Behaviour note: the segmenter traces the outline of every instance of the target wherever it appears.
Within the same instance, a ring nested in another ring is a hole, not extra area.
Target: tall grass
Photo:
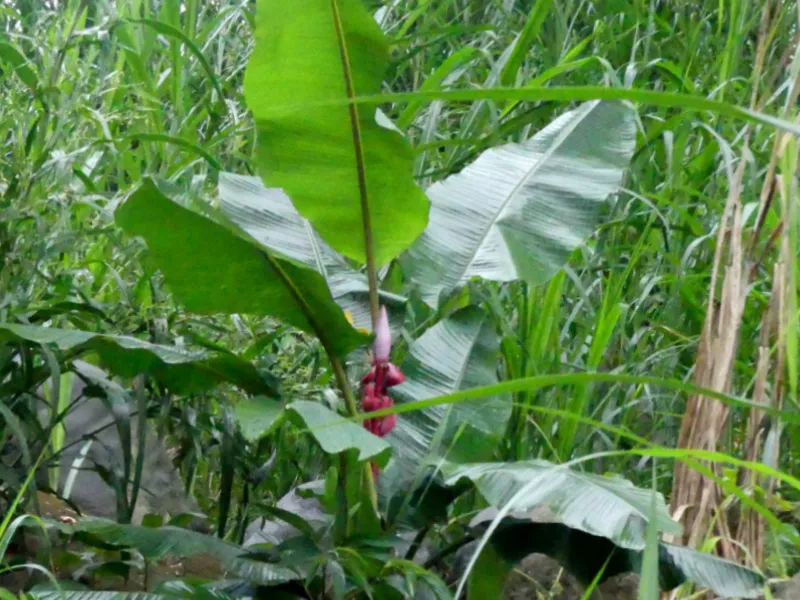
[[[273,323],[247,318],[198,320],[180,313],[149,266],[138,261],[138,244],[124,240],[111,225],[110,211],[144,175],[159,175],[192,194],[212,193],[220,169],[250,174],[255,131],[241,99],[242,74],[251,45],[251,3],[242,1],[72,0],[21,0],[0,5],[0,130],[4,131],[0,173],[0,320],[78,299],[98,310],[65,317],[54,310],[49,323],[162,336],[165,325],[181,337],[243,349],[257,346],[260,333],[276,330]],[[628,178],[602,229],[547,287],[475,285],[470,292],[489,309],[503,334],[501,371],[508,379],[558,372],[607,371],[691,381],[705,315],[716,239],[735,164],[746,161],[742,195],[746,230],[755,228],[760,188],[773,153],[776,129],[764,124],[750,124],[716,112],[641,105],[637,148]],[[395,0],[380,8],[380,23],[395,42],[387,89],[398,92],[505,87],[592,86],[686,94],[796,120],[798,7],[795,0],[700,2],[685,0]],[[519,392],[503,452],[506,459],[545,458],[562,463],[583,455],[630,448],[635,443],[613,432],[618,428],[674,448],[686,395],[663,387],[605,382]],[[484,99],[473,102],[400,102],[387,108],[417,146],[417,177],[422,186],[461,169],[484,149],[506,141],[522,141],[569,107],[569,102]],[[732,390],[747,396],[752,391],[761,317],[770,298],[773,274],[771,259],[758,265],[743,322]],[[295,334],[283,333],[268,340],[276,369],[298,395],[318,393],[327,384],[317,349]],[[303,470],[315,470],[319,460],[286,430],[278,444],[285,450],[269,488],[277,495],[286,490]],[[197,441],[186,444],[186,461],[209,499],[219,493],[218,453],[205,456]],[[620,473],[647,486],[652,482],[649,458],[613,453],[594,462],[593,469]],[[778,158],[786,209],[797,232],[796,145],[790,142]],[[797,319],[787,332],[789,410],[797,406]],[[733,412],[720,452],[739,455],[746,425],[745,410]],[[207,425],[219,414],[216,397],[178,408]],[[779,460],[789,472],[796,466],[799,430],[788,427]],[[662,459],[655,470],[656,487],[669,495],[673,468]],[[796,316],[797,252],[790,247],[791,299]],[[780,214],[774,209],[763,220],[768,235],[777,228]],[[607,424],[611,430],[585,424],[581,418]],[[188,443],[192,431],[172,431]],[[552,411],[547,415],[525,407],[532,404]]]

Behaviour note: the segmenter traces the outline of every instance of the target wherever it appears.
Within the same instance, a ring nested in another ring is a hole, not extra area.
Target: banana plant
[[[493,323],[478,305],[442,312],[445,300],[475,280],[540,284],[552,277],[601,222],[606,204],[618,189],[634,149],[636,112],[628,103],[591,101],[565,113],[528,140],[486,150],[472,164],[423,191],[413,180],[411,146],[386,115],[357,100],[380,92],[389,60],[389,42],[360,0],[308,0],[290,10],[279,0],[258,0],[255,21],[255,47],[245,74],[245,96],[256,126],[258,178],[223,172],[219,179],[219,201],[192,205],[164,183],[148,179],[117,208],[116,222],[131,235],[144,237],[149,258],[161,270],[176,299],[189,311],[201,314],[250,314],[274,317],[315,337],[324,350],[338,390],[345,402],[347,418],[313,401],[250,403],[238,413],[249,417],[265,406],[264,435],[273,430],[276,422],[285,418],[307,428],[325,452],[336,457],[327,486],[337,502],[334,532],[337,544],[358,535],[374,535],[402,520],[402,510],[387,520],[383,509],[400,493],[409,496],[400,503],[407,507],[433,463],[439,481],[510,477],[524,487],[549,473],[550,496],[540,494],[537,503],[555,510],[583,475],[548,463],[515,466],[491,462],[512,410],[508,394],[394,415],[393,404],[424,403],[456,391],[496,384],[499,338]],[[630,512],[634,486],[617,480],[578,486],[586,501],[573,508],[568,523],[596,523],[592,534],[623,542],[632,532],[602,528],[609,511],[623,516]],[[403,298],[381,289],[381,278],[390,264],[404,273],[405,293],[421,297],[435,312],[434,324],[415,340],[386,308],[402,307]],[[400,331],[411,345],[399,367],[392,360],[392,341]],[[662,505],[657,527],[666,532],[675,527]],[[444,480],[439,468],[447,462],[457,465]],[[648,523],[647,513],[638,512],[637,533]],[[249,440],[260,437],[249,422],[246,427]]]

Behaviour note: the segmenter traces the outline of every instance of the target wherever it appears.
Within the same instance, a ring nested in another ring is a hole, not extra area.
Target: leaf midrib
[[[348,111],[351,128],[353,146],[360,200],[363,228],[363,237],[368,273],[373,274],[375,269],[372,263],[373,249],[371,219],[366,178],[364,151],[362,146],[358,107],[352,101],[355,97],[355,93],[349,57],[344,33],[344,29],[338,4],[338,0],[330,0],[330,4],[335,27],[341,62],[346,94],[348,101]],[[377,317],[377,306],[371,307],[373,320]]]
[[[477,255],[500,216],[516,196],[520,188],[533,177],[537,174],[544,163],[554,154],[557,149],[561,148],[564,142],[587,117],[600,105],[600,101],[593,101],[594,105],[586,111],[584,115],[574,119],[558,136],[546,153],[531,167],[514,187],[496,212],[494,217],[489,220],[479,241],[475,246],[468,263],[465,266],[459,278],[459,282],[462,282],[465,275],[471,268],[475,260]]]

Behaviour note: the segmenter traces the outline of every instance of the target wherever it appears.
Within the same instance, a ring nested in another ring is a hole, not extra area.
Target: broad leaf
[[[592,101],[562,115],[528,141],[488,150],[462,172],[430,187],[427,191],[432,203],[429,226],[407,254],[406,267],[410,279],[419,286],[426,301],[435,306],[441,292],[451,290],[476,277],[497,281],[525,280],[534,283],[545,281],[562,267],[571,253],[599,224],[604,203],[609,195],[616,191],[633,152],[635,141],[635,112],[626,104]]]
[[[484,551],[489,550],[502,556],[509,566],[513,566],[523,558],[534,553],[544,554],[556,560],[584,585],[588,585],[601,570],[600,582],[621,574],[640,571],[644,558],[644,551],[620,547],[608,538],[592,535],[566,525],[551,517],[543,518],[540,510],[530,521],[519,518],[505,518],[492,535],[490,544]],[[657,563],[657,580],[661,590],[671,590],[688,581],[713,591],[718,597],[753,598],[762,595],[765,579],[759,573],[726,560],[687,548],[658,542]],[[476,566],[480,566],[481,556]]]
[[[337,304],[352,315],[356,327],[372,329],[368,300],[368,283],[365,275],[351,268],[344,257],[325,243],[307,219],[302,217],[284,192],[277,188],[266,188],[258,177],[237,175],[232,173],[221,173],[219,179],[219,193],[221,209],[231,221],[263,246],[316,270],[323,276]],[[404,298],[379,290],[381,303],[390,307],[403,305]]]
[[[511,398],[509,393],[474,401],[455,403],[399,415],[397,426],[386,438],[396,450],[392,464],[386,474],[385,483],[394,479],[402,485],[414,477],[419,467],[428,459],[444,457],[454,461],[472,461],[489,460],[505,429],[506,423],[511,413]],[[467,307],[432,327],[412,345],[408,356],[401,366],[407,380],[391,391],[397,403],[415,402],[466,389],[497,383],[496,371],[498,343],[494,327],[485,313],[476,307]]]
[[[88,589],[80,589],[76,590],[66,589],[62,581],[60,590],[47,586],[38,585],[28,592],[27,597],[31,597],[37,600],[232,600],[242,597],[237,587],[249,586],[240,581],[222,582],[215,582],[208,584],[189,583],[185,580],[169,580],[160,582],[152,592],[109,591],[99,591]],[[278,594],[271,594],[271,597],[279,598]],[[224,593],[226,589],[231,589],[231,593]]]
[[[470,598],[502,598],[507,578],[512,568],[493,547],[489,546],[483,550],[470,577],[468,587]]]
[[[314,106],[319,103],[379,93],[389,61],[389,47],[385,36],[359,0],[305,0],[297,5],[280,0],[258,0],[254,46],[245,75],[245,96],[258,128],[258,172],[267,185],[284,189],[299,211],[334,249],[353,259],[366,262],[364,212],[368,215],[376,264],[383,265],[409,247],[426,226],[429,202],[412,177],[412,152],[401,134],[385,123],[386,119],[372,108],[356,105]]]
[[[280,423],[284,414],[284,408],[282,404],[274,399],[261,396],[250,398],[243,398],[238,401],[234,410],[235,417],[246,440],[251,442],[271,433]]]
[[[676,545],[661,543],[659,550],[659,571],[663,587],[674,587],[688,580],[700,586],[711,590],[720,597],[741,598],[756,598],[761,596],[766,582],[761,574],[737,564],[712,555]]]
[[[223,567],[252,582],[267,585],[274,585],[279,583],[298,579],[299,575],[292,570],[273,562],[262,562],[254,558],[248,558],[246,549],[218,538],[171,526],[152,528],[118,524],[104,519],[84,518],[73,525],[55,523],[51,525],[70,535],[75,535],[77,539],[89,542],[100,542],[126,548],[136,548],[145,559],[159,560],[168,556],[184,557],[202,553],[211,555],[219,561]]]
[[[383,468],[389,460],[390,446],[382,439],[370,433],[360,425],[346,419],[317,402],[303,401],[296,401],[286,407],[298,416],[301,423],[306,426],[325,452],[332,454],[337,454],[349,450],[358,450],[358,461],[370,459]]]
[[[600,476],[582,472],[540,460],[532,460],[512,463],[443,464],[442,471],[448,485],[456,484],[465,478],[471,480],[489,505],[501,510],[510,503],[510,511],[526,512],[538,507],[546,507],[560,523],[596,536],[608,538],[621,547],[640,550],[645,547],[647,525],[651,511],[651,491],[638,488],[625,479],[615,476]],[[680,534],[680,526],[671,519],[663,498],[659,494],[656,509],[658,530]]]
[[[317,272],[288,260],[274,256],[254,242],[238,235],[226,227],[177,204],[165,196],[149,178],[116,212],[117,223],[129,233],[143,237],[147,243],[150,257],[161,270],[175,295],[190,311],[203,314],[223,313],[227,314],[244,313],[275,316],[296,327],[316,334],[328,351],[343,355],[364,343],[365,337],[350,326],[341,310],[334,302],[324,280]]]
[[[12,341],[40,344],[52,344],[62,350],[70,350],[75,353],[96,352],[103,366],[109,370],[123,377],[131,377],[140,373],[147,373],[157,378],[175,393],[193,393],[209,388],[221,382],[230,382],[251,393],[264,393],[276,396],[278,392],[270,379],[261,377],[252,364],[228,353],[214,353],[204,350],[189,350],[179,347],[154,344],[132,337],[44,327],[29,325],[0,323],[0,343]]]

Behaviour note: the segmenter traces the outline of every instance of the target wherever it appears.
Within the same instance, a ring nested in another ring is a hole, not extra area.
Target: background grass
[[[114,228],[110,212],[145,175],[167,178],[191,194],[213,195],[219,170],[253,173],[254,128],[242,100],[242,77],[251,45],[252,2],[237,0],[91,0],[8,0],[0,4],[0,132],[0,321],[81,300],[97,310],[46,319],[47,324],[146,336],[158,342],[192,341],[248,352],[280,378],[293,398],[321,398],[330,380],[321,350],[305,337],[268,320],[243,317],[202,319],[182,313],[151,268],[139,260],[140,246]],[[742,195],[747,230],[753,231],[761,187],[775,143],[776,129],[711,112],[641,106],[637,148],[624,188],[605,225],[547,287],[473,285],[468,292],[488,306],[503,334],[501,371],[509,378],[559,372],[606,371],[691,381],[709,290],[716,235],[736,164],[746,161]],[[398,0],[372,4],[394,47],[386,91],[399,92],[534,86],[596,86],[688,94],[796,120],[798,3],[786,0],[733,0],[719,3],[680,0]],[[686,395],[654,386],[595,383],[520,392],[503,451],[505,460],[539,457],[558,462],[593,453],[630,449],[632,442],[612,432],[619,427],[667,447],[675,447]],[[519,102],[487,99],[474,102],[417,101],[386,107],[416,146],[415,172],[422,186],[459,171],[487,147],[525,139],[575,103],[567,101]],[[228,391],[198,397],[166,399],[159,423],[175,438],[187,479],[212,515],[221,490],[220,465],[229,460],[218,440]],[[234,498],[274,498],[322,472],[325,460],[294,428],[285,425],[277,435],[235,457],[242,473],[260,466],[277,448],[279,457],[268,477],[253,489],[237,478]],[[755,267],[731,390],[746,397],[752,392],[761,318],[770,297],[772,272],[770,259]],[[590,469],[620,473],[639,484],[671,493],[672,462],[622,454],[593,460]],[[720,452],[740,455],[747,414],[733,412]],[[797,472],[798,430],[787,428],[780,457],[782,471]],[[523,408],[528,404],[572,413],[611,426],[611,431]],[[792,552],[773,544],[769,559],[776,572],[794,568]],[[779,214],[769,212],[763,229],[769,234],[778,226]],[[231,535],[237,536],[247,515],[238,512]],[[759,35],[767,41],[764,55],[758,57]],[[416,337],[427,325],[422,319],[411,333]]]

